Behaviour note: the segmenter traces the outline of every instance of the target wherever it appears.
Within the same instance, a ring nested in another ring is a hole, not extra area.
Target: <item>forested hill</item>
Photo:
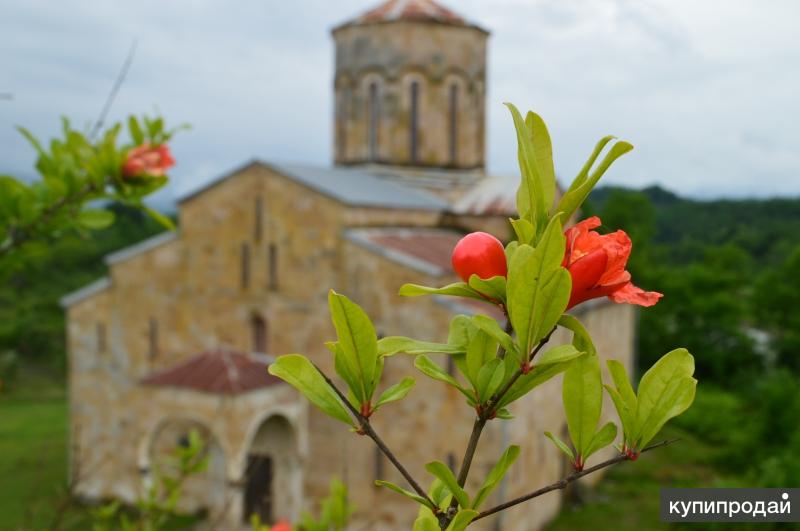
[[[789,198],[700,201],[684,198],[660,187],[652,186],[639,191],[617,187],[602,187],[592,193],[587,211],[596,213],[604,211],[608,207],[614,209],[630,204],[643,208],[644,197],[652,207],[653,213],[644,212],[646,224],[651,214],[654,222],[653,244],[679,246],[670,257],[683,263],[698,258],[704,247],[720,245],[735,245],[764,265],[775,265],[783,260],[792,248],[800,244],[800,198]]]

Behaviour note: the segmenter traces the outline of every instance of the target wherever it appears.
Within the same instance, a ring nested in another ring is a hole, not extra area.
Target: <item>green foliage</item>
[[[47,148],[27,130],[19,126],[19,131],[29,142],[37,154],[35,167],[40,176],[38,181],[27,183],[6,175],[0,176],[0,256],[6,256],[28,242],[50,239],[70,230],[80,232],[106,228],[113,222],[114,216],[112,211],[84,207],[97,201],[113,201],[142,209],[145,197],[165,185],[168,180],[166,176],[147,176],[135,179],[126,179],[122,173],[122,167],[129,150],[146,142],[154,146],[163,144],[171,138],[175,131],[165,129],[161,118],[152,119],[145,117],[140,120],[133,116],[128,120],[130,143],[119,142],[122,124],[111,125],[96,141],[71,126],[68,120],[62,119],[62,137],[51,140]],[[170,219],[160,215],[157,220],[172,228]]]
[[[508,470],[520,455],[520,447],[515,445],[510,445],[504,452],[498,461],[488,474],[482,486],[481,486],[472,502],[472,509],[478,509],[482,504],[491,494],[505,476]]]
[[[355,505],[351,504],[348,499],[348,488],[337,478],[333,478],[330,483],[330,492],[329,496],[322,500],[321,505],[320,517],[315,519],[310,513],[306,512],[302,515],[300,524],[296,527],[298,531],[344,531],[347,527],[350,518],[356,509]]]
[[[694,399],[697,381],[692,376],[694,372],[694,359],[686,349],[676,349],[666,354],[644,374],[639,384],[637,394],[633,393],[624,366],[615,360],[609,360],[608,364],[615,386],[605,385],[612,398],[623,426],[624,438],[624,448],[635,453],[646,447],[667,421],[688,409]]]
[[[310,401],[331,417],[344,423],[352,425],[352,420],[345,406],[335,392],[325,380],[322,375],[306,357],[298,354],[282,355],[268,368],[270,374],[282,379],[297,389]]]
[[[95,522],[93,527],[94,531],[109,531],[113,530],[134,531],[156,531],[165,528],[171,519],[179,514],[177,508],[183,494],[183,490],[186,480],[205,471],[208,464],[208,459],[205,442],[197,430],[191,430],[187,438],[188,444],[177,446],[171,453],[165,467],[158,467],[154,470],[155,480],[152,486],[147,489],[145,496],[136,503],[136,511],[132,516],[127,513],[119,502],[112,502],[92,511]]]

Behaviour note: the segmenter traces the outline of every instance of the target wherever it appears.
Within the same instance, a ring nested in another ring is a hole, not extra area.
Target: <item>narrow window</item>
[[[257,243],[260,241],[263,235],[263,197],[257,197],[255,201],[254,239]]]
[[[250,248],[248,244],[244,243],[241,247],[241,274],[240,283],[242,289],[248,289],[250,282]]]
[[[457,140],[458,126],[458,105],[459,89],[458,85],[454,84],[450,86],[449,97],[449,155],[451,164],[455,165],[457,161],[457,148],[458,144]]]
[[[368,114],[369,124],[369,161],[376,161],[378,157],[378,133],[380,121],[379,115],[380,111],[379,92],[377,82],[372,82],[369,86],[369,110]]]
[[[149,356],[151,360],[156,358],[158,355],[158,321],[152,316],[149,321],[149,330],[148,334],[149,338]]]
[[[350,96],[350,88],[342,88],[340,94],[338,107],[337,128],[338,126],[337,139],[337,153],[340,161],[344,161],[346,157],[346,143],[348,107]]]
[[[264,318],[258,315],[254,315],[251,319],[252,349],[253,352],[262,354],[267,352],[267,324]]]
[[[410,126],[410,159],[413,164],[418,161],[418,118],[419,96],[419,84],[417,81],[413,81],[410,86],[410,116],[409,120]]]
[[[270,290],[274,291],[278,289],[278,258],[277,254],[278,252],[276,244],[270,244],[268,247],[268,275],[269,281],[268,286]]]
[[[385,480],[384,472],[384,455],[380,448],[376,446],[374,449],[374,480]]]
[[[98,322],[96,326],[97,344],[97,351],[100,355],[105,352],[107,347],[106,344],[106,328],[104,322]]]

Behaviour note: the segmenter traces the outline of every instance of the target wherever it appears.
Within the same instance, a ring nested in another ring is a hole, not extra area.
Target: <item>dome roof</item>
[[[402,21],[435,23],[458,26],[472,27],[485,32],[486,30],[468,21],[453,11],[432,0],[388,0],[378,6],[339,26],[335,29],[356,25]]]

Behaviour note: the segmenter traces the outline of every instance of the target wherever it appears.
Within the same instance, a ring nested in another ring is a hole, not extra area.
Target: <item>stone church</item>
[[[336,51],[333,167],[275,163],[255,159],[182,198],[178,204],[179,228],[106,256],[108,275],[62,299],[68,321],[71,434],[71,473],[79,497],[135,501],[151,483],[165,455],[197,428],[207,441],[210,467],[186,485],[183,508],[207,511],[210,529],[247,529],[250,515],[258,512],[265,521],[296,518],[326,494],[330,477],[337,476],[349,486],[351,499],[358,507],[350,530],[409,530],[418,509],[412,502],[373,484],[378,478],[405,483],[367,438],[355,435],[314,408],[292,388],[267,374],[266,367],[277,354],[303,352],[333,376],[332,358],[323,343],[334,337],[325,297],[331,287],[360,303],[374,320],[379,333],[444,341],[449,321],[458,313],[491,312],[489,305],[434,298],[401,299],[396,291],[406,281],[439,286],[456,280],[449,263],[451,248],[465,232],[480,229],[508,240],[517,179],[485,174],[485,128],[487,31],[431,0],[392,0],[332,29]],[[415,372],[411,359],[398,355],[387,364],[386,383],[414,374],[419,382],[406,400],[386,407],[374,417],[375,428],[422,483],[430,482],[422,466],[435,458],[455,465],[463,453],[474,415],[458,393]],[[468,487],[476,489],[503,448],[514,442],[523,453],[490,503],[513,497],[561,478],[567,465],[542,431],[565,432],[559,377],[512,406],[515,421],[493,421],[483,437]],[[579,315],[595,336],[600,352],[632,365],[635,316],[632,307],[601,302],[582,305]],[[541,527],[559,511],[559,492],[474,524],[476,530],[530,531]]]

